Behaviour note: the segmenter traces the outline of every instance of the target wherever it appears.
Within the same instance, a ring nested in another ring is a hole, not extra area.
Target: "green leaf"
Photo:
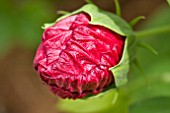
[[[158,98],[154,98],[147,100],[143,100],[145,101],[140,102],[133,106],[131,106],[130,111],[130,113],[170,113],[170,97],[156,97]]]
[[[170,0],[167,0],[167,1],[170,6]]]
[[[138,52],[137,57],[143,69],[147,76],[146,75],[148,82],[149,80],[149,85],[145,82],[145,78],[141,77],[141,73],[140,73],[135,69],[133,67],[133,70],[130,76],[129,81],[130,81],[128,85],[129,91],[130,100],[129,102],[130,108],[129,112],[132,113],[169,113],[170,99],[170,92],[169,88],[170,84],[170,59],[169,61],[170,55],[170,50],[169,46],[170,38],[170,32],[165,32],[163,33],[159,33],[155,35],[153,36],[155,37],[150,37],[151,35],[146,36],[150,38],[146,38],[141,41],[144,42],[150,45],[156,49],[159,53],[158,55],[154,55],[149,52],[144,50],[140,48],[138,48]],[[167,8],[161,9],[160,8],[158,12],[156,12],[154,16],[150,17],[145,24],[141,24],[144,26],[143,29],[151,29],[155,27],[160,28],[158,27],[166,26],[170,25],[169,17],[170,19],[169,11],[170,11],[169,7]]]
[[[163,60],[158,61],[155,63],[151,63],[148,65],[150,66],[145,66],[145,70],[146,72],[146,67],[148,68],[147,74],[147,78],[149,82],[149,87],[148,84],[140,77],[139,77],[129,84],[131,97],[132,97],[130,102],[132,105],[135,104],[140,101],[161,96],[169,96],[170,98],[170,93],[169,89],[170,83],[170,65],[169,67],[170,62],[169,59],[165,59]],[[151,57],[152,59],[154,58],[152,57]],[[134,85],[135,83],[135,87]],[[144,94],[146,95],[143,95]]]

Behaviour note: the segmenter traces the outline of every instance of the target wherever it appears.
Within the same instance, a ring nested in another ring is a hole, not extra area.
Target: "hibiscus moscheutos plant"
[[[46,83],[48,84],[50,88],[53,93],[58,95],[63,98],[68,98],[73,99],[82,98],[97,94],[101,92],[106,92],[110,89],[119,87],[127,82],[127,76],[129,69],[130,61],[135,55],[133,50],[135,47],[135,36],[129,24],[122,19],[118,16],[109,12],[100,9],[93,4],[87,4],[81,8],[71,13],[65,15],[58,19],[55,23],[44,26],[45,30],[42,37],[42,41],[37,51],[34,61],[34,67],[42,79]],[[133,56],[130,56],[131,52],[133,52]]]
[[[42,36],[42,41],[38,49],[34,59],[34,67],[37,72],[40,76],[43,81],[47,84],[52,92],[60,97],[64,99],[84,99],[95,98],[93,97],[100,98],[103,94],[103,96],[110,92],[114,89],[118,89],[126,84],[128,80],[127,79],[131,64],[134,63],[138,65],[136,58],[136,48],[138,45],[149,49],[156,54],[156,51],[149,46],[145,44],[140,43],[136,38],[136,33],[132,30],[132,26],[136,24],[139,20],[145,18],[142,16],[140,16],[128,23],[120,17],[121,15],[119,3],[115,0],[116,8],[116,14],[103,10],[94,5],[91,1],[87,0],[88,4],[85,5],[79,9],[71,13],[67,13],[60,17],[54,23],[50,24],[45,24],[44,28],[45,30]]]

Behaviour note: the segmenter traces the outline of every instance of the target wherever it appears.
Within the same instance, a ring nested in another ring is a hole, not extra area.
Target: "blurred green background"
[[[126,87],[120,88],[118,96],[114,91],[106,96],[99,99],[83,101],[71,101],[67,102],[65,101],[59,102],[58,98],[49,92],[48,88],[44,85],[43,85],[38,76],[33,70],[32,63],[36,50],[40,42],[43,31],[41,27],[45,23],[49,23],[54,22],[58,16],[56,11],[61,10],[72,11],[80,7],[85,4],[84,0],[7,0],[1,0],[0,7],[0,113],[62,113],[62,111],[70,113],[74,112],[81,113],[154,113],[170,113],[170,48],[169,44],[170,40],[170,32],[164,33],[150,37],[146,37],[140,40],[149,44],[157,50],[159,54],[155,55],[144,49],[138,47],[137,57],[146,76],[142,75],[138,68],[133,65],[129,75],[129,81]],[[128,22],[137,16],[142,15],[146,16],[146,19],[137,24],[134,29],[137,31],[140,30],[145,30],[153,28],[158,28],[164,26],[170,26],[170,8],[166,2],[166,0],[119,0],[122,8],[122,15]],[[93,0],[98,6],[106,10],[115,12],[113,0]],[[114,102],[112,101],[116,94],[118,99]],[[58,105],[54,105],[58,102]]]

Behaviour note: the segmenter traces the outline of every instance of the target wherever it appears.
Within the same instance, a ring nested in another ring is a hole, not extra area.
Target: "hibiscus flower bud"
[[[114,74],[109,69],[117,65],[121,60],[124,47],[125,43],[125,37],[119,34],[108,28],[101,25],[91,24],[91,17],[88,13],[80,12],[81,13],[74,14],[63,18],[56,22],[51,26],[46,28],[44,32],[42,37],[42,41],[37,51],[36,55],[34,59],[34,67],[37,72],[40,76],[43,81],[48,85],[53,93],[63,98],[76,99],[85,97],[89,95],[97,94],[112,85],[115,85],[115,81]]]

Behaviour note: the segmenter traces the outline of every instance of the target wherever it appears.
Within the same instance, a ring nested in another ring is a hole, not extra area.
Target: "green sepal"
[[[40,28],[45,29],[54,25],[54,23],[46,23]]]
[[[61,10],[57,11],[57,14],[66,15],[64,14],[69,14],[69,12]]]
[[[120,61],[116,66],[112,67],[109,69],[113,74],[115,81],[115,86],[113,86],[107,90],[102,92],[101,93],[101,94],[105,94],[110,89],[117,88],[123,85],[127,82],[127,76],[129,71],[130,65],[130,63],[135,56],[136,40],[135,35],[130,25],[120,17],[115,14],[99,9],[98,7],[93,4],[89,4],[85,5],[81,8],[71,13],[64,15],[57,19],[55,23],[51,24],[51,26],[55,24],[57,22],[69,16],[83,12],[84,12],[90,15],[91,19],[90,24],[95,25],[99,25],[107,28],[119,34],[124,37],[125,37],[125,43],[123,52],[122,57]],[[49,27],[51,27],[50,26],[46,26]],[[97,95],[96,97],[98,97]]]
[[[100,97],[101,98],[92,98],[94,97],[85,100],[83,99],[78,99],[74,100],[66,99],[65,100],[61,99],[59,101],[60,103],[56,105],[57,110],[65,112],[78,113],[104,113],[101,111],[103,111],[111,107],[112,107],[112,105],[117,101],[119,94],[117,93],[119,93],[117,89],[111,89],[113,90],[109,90],[106,94],[105,92],[105,95],[100,95],[99,93]]]
[[[126,84],[128,80],[127,77],[131,64],[131,62],[135,59],[136,55],[136,43],[137,45],[135,38],[135,36],[134,35],[130,35],[126,37],[125,44],[122,57],[119,63],[115,66],[109,69],[110,70],[111,70],[114,75],[115,83],[116,87],[118,87],[122,86]],[[133,39],[134,40],[129,40],[129,39]]]
[[[139,16],[135,18],[129,23],[131,26],[137,25],[136,24],[141,20],[146,18],[143,16]]]
[[[121,18],[116,15],[106,11],[104,11],[100,9],[96,6],[93,4],[89,4],[85,5],[81,8],[73,12],[62,16],[55,21],[57,22],[52,23],[51,26],[44,26],[45,29],[52,26],[53,25],[60,20],[72,15],[82,12],[84,12],[90,15],[91,19],[90,24],[96,25],[100,25],[105,27],[123,36],[126,36],[125,30],[130,29],[131,29],[131,28],[128,23],[127,23]]]
[[[90,0],[84,0],[89,4],[95,4]]]
[[[117,16],[121,16],[121,10],[119,0],[115,0],[115,4],[116,12]]]

